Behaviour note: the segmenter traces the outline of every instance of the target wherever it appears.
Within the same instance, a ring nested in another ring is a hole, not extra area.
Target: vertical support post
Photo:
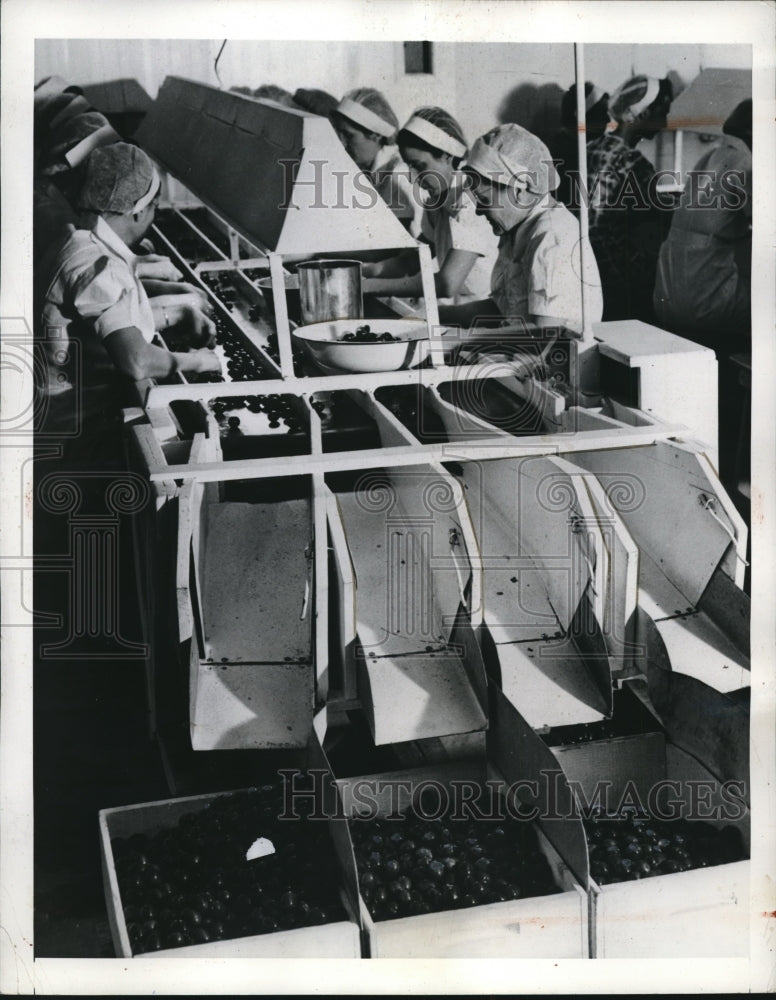
[[[683,185],[682,169],[683,157],[683,129],[677,129],[674,133],[674,164],[673,168],[675,173],[679,176],[679,183]]]
[[[284,271],[280,254],[276,253],[269,253],[270,272],[274,301],[275,317],[282,378],[288,379],[293,377],[293,362],[291,344],[291,335],[288,315]]]
[[[430,355],[433,367],[437,367],[444,364],[444,357],[441,342],[440,320],[430,248],[425,244],[421,243],[418,247],[419,259],[426,318],[430,341]]]
[[[329,689],[329,599],[327,489],[323,472],[312,475],[313,533],[312,569],[309,601],[314,615],[314,646],[315,694],[316,707],[326,703]],[[323,455],[322,424],[319,414],[311,404],[309,398],[303,397],[307,407],[310,426],[311,453],[316,456]]]
[[[583,330],[581,339],[573,346],[576,350],[576,388],[582,394],[594,394],[598,380],[598,350],[593,336],[590,312],[590,295],[585,276],[592,253],[589,237],[588,186],[586,140],[586,111],[584,47],[581,43],[574,43],[577,117],[578,166],[580,193],[580,276],[582,303]]]

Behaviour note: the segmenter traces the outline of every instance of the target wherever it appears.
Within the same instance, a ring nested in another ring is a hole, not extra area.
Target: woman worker
[[[572,85],[563,95],[561,102],[561,127],[555,135],[549,147],[559,176],[559,184],[554,196],[569,208],[575,216],[579,215],[582,194],[579,189],[578,132],[576,83]],[[588,143],[602,136],[609,121],[608,112],[609,95],[590,82],[585,83],[585,142]]]
[[[655,171],[653,166],[636,147],[641,140],[653,138],[665,127],[673,96],[673,88],[669,79],[660,80],[641,75],[626,82],[613,95],[609,105],[610,127],[604,135],[588,143],[589,236],[601,274],[604,298],[604,319],[609,320],[635,318],[647,322],[654,322],[652,302],[658,253],[663,234],[663,214],[655,196]]]
[[[215,326],[194,301],[180,296],[177,304],[151,303],[138,276],[133,249],[152,224],[161,181],[150,159],[139,148],[121,142],[95,149],[90,155],[77,205],[81,213],[90,213],[91,228],[67,227],[62,243],[52,246],[35,279],[39,290],[40,324],[37,333],[46,362],[37,392],[43,417],[38,429],[67,440],[66,455],[71,459],[105,468],[117,466],[120,449],[120,411],[125,378],[167,377],[175,372],[219,372],[219,358],[206,346],[174,353],[152,343],[156,330],[179,325],[194,345],[212,344]]]
[[[517,124],[499,125],[475,141],[464,169],[471,178],[478,213],[486,218],[499,239],[498,255],[491,279],[490,298],[440,309],[442,322],[468,327],[491,324],[496,321],[523,329],[527,327],[561,327],[581,335],[583,328],[581,280],[587,285],[588,320],[592,323],[601,319],[602,303],[599,274],[592,253],[585,255],[585,270],[583,276],[578,221],[552,195],[559,180],[548,149],[538,138]]]
[[[421,208],[414,198],[408,169],[403,162],[394,142],[399,123],[395,114],[385,98],[379,91],[371,88],[360,88],[348,92],[331,113],[331,121],[347,152],[359,168],[364,171],[378,193],[397,217],[415,237],[418,233]]]
[[[691,172],[703,181],[703,191],[689,183],[673,215],[670,231],[660,250],[654,296],[654,306],[658,320],[665,328],[723,353],[748,350],[751,332],[752,100],[747,100],[739,104],[724,123],[722,139],[699,160]]]
[[[422,218],[420,239],[430,244],[436,263],[436,294],[443,300],[481,299],[489,294],[491,273],[498,253],[497,240],[486,220],[478,215],[467,175],[460,168],[467,151],[467,145],[460,126],[452,116],[439,107],[423,107],[416,110],[398,134],[397,141],[402,159],[417,174],[417,182],[427,195]],[[366,292],[415,297],[423,294],[416,252],[410,252],[376,265],[364,265]],[[407,273],[408,266],[413,268],[413,273]]]

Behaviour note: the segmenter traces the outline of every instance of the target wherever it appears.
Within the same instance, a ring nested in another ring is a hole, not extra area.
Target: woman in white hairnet
[[[152,224],[160,191],[160,179],[151,160],[137,147],[121,142],[94,149],[90,154],[78,200],[82,228],[67,225],[61,243],[53,245],[36,270],[39,319],[38,333],[45,358],[37,390],[46,433],[63,434],[71,457],[106,465],[118,460],[122,380],[168,376],[176,372],[219,372],[221,363],[209,346],[214,340],[215,326],[201,310],[201,300],[195,295],[177,295],[149,300],[138,273],[138,262],[133,250]],[[153,343],[156,331],[179,325],[195,349],[173,352]],[[87,217],[92,227],[83,227]]]
[[[559,180],[549,151],[541,140],[517,124],[505,124],[493,129],[475,141],[464,168],[471,179],[478,213],[485,216],[499,239],[498,255],[491,278],[490,298],[440,310],[442,322],[467,326],[486,325],[496,319],[509,325],[564,328],[576,334],[583,333],[582,280],[588,287],[589,322],[601,319],[602,303],[598,271],[591,253],[585,255],[585,271],[582,275],[579,226],[572,214],[552,196]]]
[[[372,88],[358,88],[347,93],[331,113],[331,122],[346,151],[362,171],[391,210],[414,237],[418,234],[422,205],[414,197],[408,168],[403,161],[395,144],[399,121],[391,106],[381,92]]]

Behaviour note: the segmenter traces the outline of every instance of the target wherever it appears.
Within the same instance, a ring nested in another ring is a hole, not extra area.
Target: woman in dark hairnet
[[[589,236],[600,271],[604,301],[603,320],[636,319],[654,323],[652,303],[657,258],[663,233],[662,212],[655,193],[655,168],[637,148],[640,140],[652,138],[665,128],[673,96],[671,81],[639,75],[626,82],[613,94],[609,104],[610,125],[605,133],[587,145],[589,213]]]
[[[548,145],[559,177],[559,183],[555,195],[556,199],[568,207],[573,214],[578,215],[582,196],[579,185],[577,103],[576,83],[564,93],[561,102],[561,127]],[[608,94],[590,82],[585,83],[585,142],[588,143],[602,136],[608,123]]]

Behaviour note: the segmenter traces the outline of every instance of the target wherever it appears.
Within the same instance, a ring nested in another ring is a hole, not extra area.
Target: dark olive
[[[158,933],[153,932],[145,936],[143,943],[143,950],[147,952],[161,950],[162,946],[162,942]]]
[[[225,928],[223,923],[219,921],[210,921],[207,925],[207,929],[212,939],[218,939],[224,937],[225,933]]]
[[[392,877],[398,875],[401,869],[399,862],[397,859],[392,858],[385,862],[383,868],[387,876]]]
[[[453,886],[446,886],[441,892],[440,894],[442,901],[445,905],[451,905],[457,903],[460,897],[458,890]]]
[[[634,865],[632,870],[636,878],[646,877],[653,874],[653,869],[649,862],[645,860],[638,860]]]
[[[415,850],[415,858],[417,862],[430,862],[433,858],[433,853],[428,847],[420,847]],[[440,850],[440,854],[444,855],[448,853],[448,852]],[[452,844],[448,846],[452,848]]]
[[[625,850],[628,855],[633,858],[641,858],[644,854],[641,844],[636,841],[631,841],[626,846]]]
[[[428,866],[428,870],[431,876],[437,881],[441,880],[446,870],[445,866],[440,861],[432,861]]]
[[[175,931],[171,931],[167,936],[165,940],[165,947],[170,948],[174,948],[182,946],[186,944],[186,938],[183,932],[177,930]]]

